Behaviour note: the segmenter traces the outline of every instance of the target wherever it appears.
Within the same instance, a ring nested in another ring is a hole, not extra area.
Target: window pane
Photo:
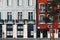
[[[13,31],[7,31],[7,35],[13,35]]]
[[[11,6],[12,4],[12,0],[7,0],[7,6]]]
[[[7,12],[7,18],[8,20],[12,20],[12,12]]]
[[[21,6],[22,4],[22,0],[18,0],[18,6]]]
[[[44,8],[45,8],[44,4],[40,4],[40,12],[44,12]]]
[[[32,0],[28,0],[28,6],[32,6],[33,5],[33,1]]]
[[[23,35],[23,31],[19,31],[18,30],[17,35]]]
[[[18,12],[18,20],[22,20],[22,12]]]
[[[29,20],[33,20],[33,12],[28,12],[28,18]]]
[[[40,15],[40,22],[44,22],[43,21],[44,16],[42,15]]]

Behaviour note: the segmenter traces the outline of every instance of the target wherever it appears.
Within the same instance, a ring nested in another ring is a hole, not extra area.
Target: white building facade
[[[0,33],[0,38],[32,38],[30,37],[35,38],[36,38],[36,0],[0,0],[0,30],[1,28]]]

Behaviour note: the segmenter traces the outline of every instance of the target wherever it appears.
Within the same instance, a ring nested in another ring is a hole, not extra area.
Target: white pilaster
[[[50,32],[47,32],[47,37],[50,38]]]
[[[22,38],[27,38],[27,24],[25,24],[24,27],[24,37]]]
[[[3,33],[2,38],[6,38],[6,25],[2,25],[2,31]]]
[[[17,25],[13,25],[13,38],[17,38]]]
[[[36,38],[36,25],[34,25],[34,38]]]
[[[43,38],[43,33],[40,33],[40,38]]]

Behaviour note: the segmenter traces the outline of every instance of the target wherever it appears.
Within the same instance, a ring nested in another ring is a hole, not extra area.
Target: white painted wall
[[[34,25],[34,38],[36,38],[36,25]]]
[[[23,38],[27,38],[27,25],[25,23],[24,28],[24,33]]]
[[[1,36],[4,38],[6,38],[6,25],[2,25],[2,32],[4,32],[4,35]]]
[[[17,25],[13,25],[13,38],[17,38]]]

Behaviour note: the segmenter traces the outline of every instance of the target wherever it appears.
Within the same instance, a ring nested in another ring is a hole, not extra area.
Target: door
[[[27,29],[28,33],[28,38],[33,38],[34,35],[33,34],[34,29],[33,31],[33,25],[32,24],[28,24],[28,31]]]
[[[43,33],[43,38],[47,38],[47,30],[44,30]]]

